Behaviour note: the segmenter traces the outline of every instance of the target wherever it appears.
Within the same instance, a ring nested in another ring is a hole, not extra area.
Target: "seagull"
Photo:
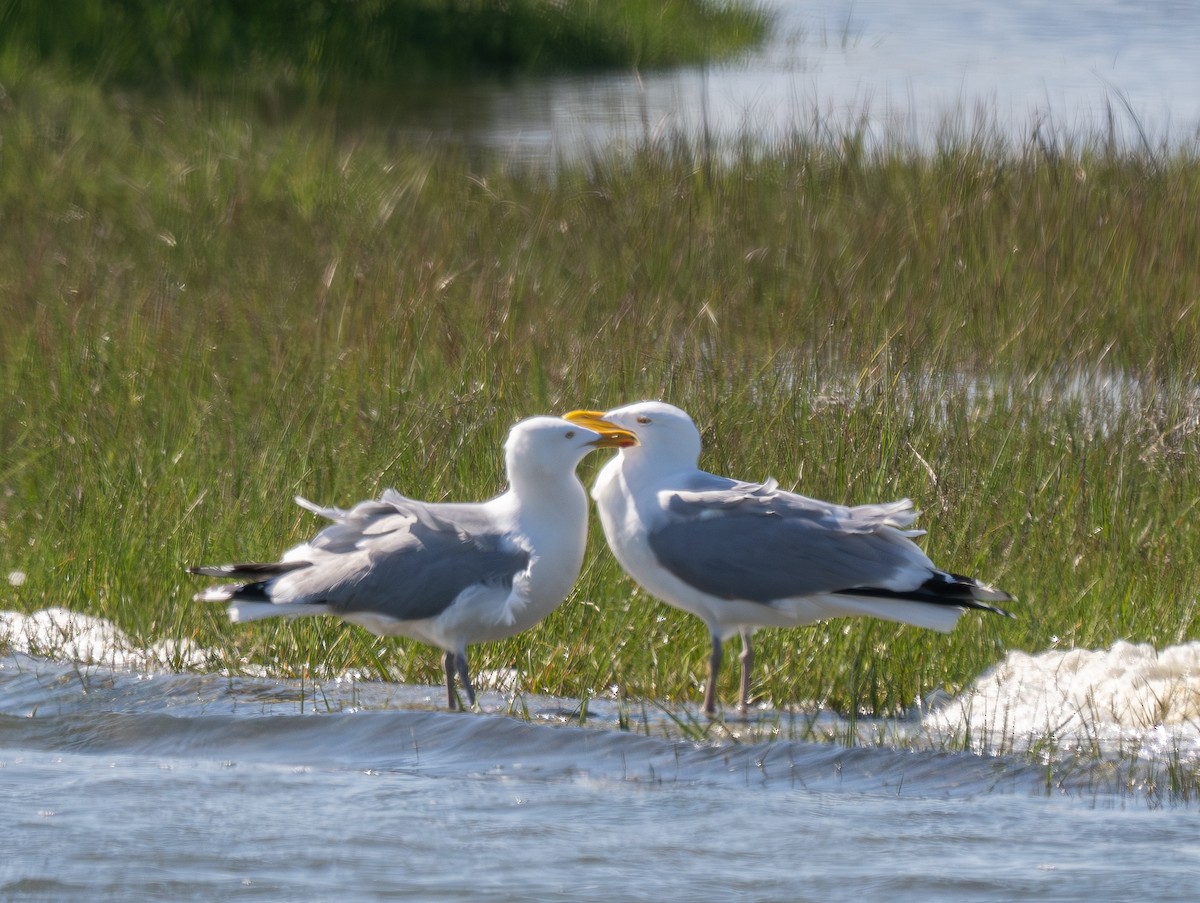
[[[239,581],[210,587],[194,596],[197,601],[226,602],[231,621],[242,622],[277,616],[333,615],[380,635],[405,635],[443,650],[449,710],[459,707],[454,681],[457,673],[471,707],[476,703],[465,651],[469,644],[511,636],[532,627],[562,603],[578,577],[585,553],[588,499],[575,470],[584,457],[595,449],[628,446],[635,441],[630,433],[596,420],[587,427],[554,417],[537,416],[513,425],[505,444],[508,491],[481,503],[429,503],[408,498],[389,488],[378,500],[362,501],[350,509],[322,507],[297,496],[296,504],[332,522],[312,539],[285,552],[278,562],[191,567],[189,573]]]
[[[908,528],[918,516],[911,500],[847,507],[780,490],[775,480],[754,484],[698,470],[701,436],[692,419],[677,406],[649,400],[604,412],[580,410],[566,414],[566,420],[594,428],[623,428],[635,434],[638,444],[623,446],[597,475],[592,491],[608,545],[625,571],[652,595],[705,621],[712,641],[703,713],[714,718],[723,642],[735,634],[742,636],[740,711],[747,711],[753,652],[750,638],[753,628],[799,626],[838,616],[871,616],[948,633],[968,608],[1013,617],[991,603],[1012,600],[1010,594],[973,579],[938,569],[912,539],[925,531]]]

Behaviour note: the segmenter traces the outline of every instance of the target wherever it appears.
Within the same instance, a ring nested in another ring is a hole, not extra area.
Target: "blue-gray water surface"
[[[423,86],[418,94],[373,99],[370,116],[414,137],[502,151],[517,159],[545,163],[580,159],[676,134],[715,144],[773,143],[795,135],[825,139],[861,131],[866,140],[930,149],[946,138],[995,137],[1018,149],[1095,142],[1138,151],[1176,145],[1195,149],[1200,141],[1200,57],[1194,50],[1200,30],[1200,4],[1175,0],[1147,3],[1113,0],[996,3],[989,0],[924,0],[902,4],[883,0],[763,0],[775,17],[774,37],[762,48],[739,61],[686,69],[480,81],[466,86]]]
[[[622,731],[612,704],[581,726],[570,702],[527,699],[520,719],[506,715],[502,696],[487,694],[482,714],[438,712],[439,688],[362,683],[318,687],[289,681],[116,670],[9,654],[0,659],[0,794],[5,814],[4,856],[0,858],[0,900],[370,900],[387,898],[501,900],[832,900],[851,896],[893,900],[1193,900],[1200,869],[1200,812],[1112,789],[1094,773],[1047,784],[1045,771],[1024,759],[775,739],[769,742],[691,741],[652,716]]]
[[[485,694],[484,713],[445,714],[439,688],[356,683],[316,687],[295,682],[72,664],[88,650],[39,659],[13,650],[0,657],[0,803],[4,816],[0,900],[690,900],[780,900],[1003,901],[1194,900],[1200,872],[1200,811],[1119,776],[1120,760],[1081,769],[1035,767],[1029,757],[944,752],[935,744],[844,744],[747,735],[688,740],[672,713],[652,707],[631,712],[593,701],[583,726],[572,700],[525,699],[514,717],[504,696]],[[543,161],[575,157],[672,132],[767,139],[847,123],[927,147],[947,124],[992,130],[1019,144],[1109,132],[1126,146],[1195,143],[1200,119],[1200,3],[1011,3],[775,0],[781,30],[769,46],[742,63],[681,71],[484,83],[412,104],[397,99],[394,128]],[[1161,777],[1200,751],[1200,722],[1195,713],[1198,647],[1016,657],[980,683],[973,712],[946,715],[946,730],[1057,729],[1074,719],[1083,735],[1151,751],[1148,773]],[[1138,716],[1178,690],[1176,733],[1156,746],[1157,724],[1097,724],[1087,719],[1101,710]],[[94,645],[129,652],[105,632]]]

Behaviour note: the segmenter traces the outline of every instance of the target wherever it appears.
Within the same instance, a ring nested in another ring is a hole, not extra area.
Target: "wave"
[[[965,739],[980,751],[1028,750],[1047,743],[1057,748],[1113,750],[1133,746],[1151,755],[1200,757],[1200,642],[1195,641],[1159,650],[1150,645],[1120,642],[1101,650],[1069,649],[1030,653],[1015,651],[975,681],[969,691],[938,706],[925,720],[926,728],[936,733]]]
[[[346,678],[317,682],[171,670],[165,663],[217,661],[218,657],[186,643],[160,643],[143,650],[109,622],[56,608],[25,615],[0,612],[0,644],[10,650],[0,661],[0,744],[115,755],[186,756],[320,767],[562,777],[589,776],[623,781],[738,782],[866,789],[904,786],[927,793],[976,793],[1004,788],[1096,790],[1101,770],[1110,789],[1138,783],[1133,766],[1153,772],[1200,760],[1200,642],[1165,648],[1119,642],[1108,649],[1012,652],[959,696],[943,700],[920,718],[847,720],[826,712],[756,711],[746,722],[710,723],[688,707],[614,699],[571,700],[494,690],[481,693],[481,704],[492,717],[474,718],[440,711],[441,688]],[[1039,761],[1068,766],[1050,775]]]
[[[561,724],[552,729],[542,722],[557,718],[555,703],[535,708],[534,718],[484,717],[407,708],[373,708],[381,699],[355,696],[351,706],[347,686],[320,695],[326,702],[315,707],[310,696],[305,713],[294,682],[188,674],[145,675],[79,667],[12,654],[0,661],[0,747],[102,756],[212,761],[223,765],[414,773],[437,776],[636,782],[650,784],[786,786],[813,790],[896,791],[929,794],[988,792],[1001,788],[1034,789],[1045,778],[1037,767],[1017,761],[997,762],[971,754],[860,747],[786,740],[747,743],[715,743]]]

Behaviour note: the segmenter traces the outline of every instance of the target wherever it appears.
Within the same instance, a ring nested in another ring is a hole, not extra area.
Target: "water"
[[[441,712],[442,689],[343,679],[322,684],[158,670],[163,647],[140,650],[110,624],[59,610],[0,614],[0,638],[10,651],[0,658],[0,793],[5,815],[5,855],[0,858],[0,900],[372,900],[377,899],[574,900],[830,900],[855,895],[901,901],[1193,899],[1200,870],[1200,810],[1117,774],[1154,774],[1200,756],[1200,643],[1154,651],[1125,644],[1106,650],[1010,657],[962,697],[908,720],[846,724],[831,716],[757,711],[749,722],[699,740],[686,736],[694,711],[593,700],[582,725],[577,701],[482,692],[480,715]],[[969,718],[1001,711],[1012,747],[1056,725],[1065,750],[1071,735],[1048,711],[1075,713],[1078,736],[1142,754],[1049,770],[1024,755],[944,751]],[[824,731],[876,739],[858,747],[790,738]],[[1164,697],[1175,686],[1180,699],[1143,718],[1144,700]],[[106,665],[27,653],[67,648]]]
[[[0,900],[705,900],[709,899],[958,901],[1193,900],[1200,871],[1200,807],[1162,788],[1172,769],[1195,770],[1200,759],[1200,643],[1013,653],[963,694],[901,720],[846,723],[823,713],[756,712],[750,722],[693,738],[696,711],[593,700],[581,725],[579,701],[481,693],[482,715],[439,712],[443,690],[346,679],[320,684],[196,673],[209,654],[183,641],[140,647],[108,623],[51,610],[0,617],[0,794],[5,830],[0,866]],[[1200,114],[1199,4],[947,2],[780,2],[781,38],[743,64],[683,71],[490,83],[396,105],[393,126],[418,138],[459,142],[536,161],[571,158],[673,132],[730,141],[747,132],[763,140],[849,123],[926,148],[945,127],[993,130],[1017,144],[1101,132],[1129,146],[1195,143]]]
[[[466,87],[422,89],[422,95],[372,103],[372,115],[388,118],[399,131],[419,140],[443,140],[507,153],[517,159],[545,162],[587,158],[590,154],[678,133],[722,145],[746,135],[769,143],[793,133],[822,136],[862,126],[869,140],[895,140],[923,149],[935,146],[940,135],[998,135],[1019,149],[1034,141],[1047,147],[1110,135],[1122,148],[1197,147],[1200,137],[1200,57],[1194,43],[1200,32],[1200,3],[1105,0],[1046,3],[1029,0],[999,4],[985,0],[925,0],[911,4],[880,0],[769,0],[766,5],[777,12],[776,36],[768,45],[742,62],[670,71],[485,81]]]

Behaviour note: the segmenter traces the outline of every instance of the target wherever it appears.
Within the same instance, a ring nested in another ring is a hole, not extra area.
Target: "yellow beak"
[[[635,434],[603,419],[603,412],[583,410],[577,410],[564,415],[564,419],[578,424],[601,434],[601,438],[594,443],[598,448],[623,448],[637,445],[638,441]]]

